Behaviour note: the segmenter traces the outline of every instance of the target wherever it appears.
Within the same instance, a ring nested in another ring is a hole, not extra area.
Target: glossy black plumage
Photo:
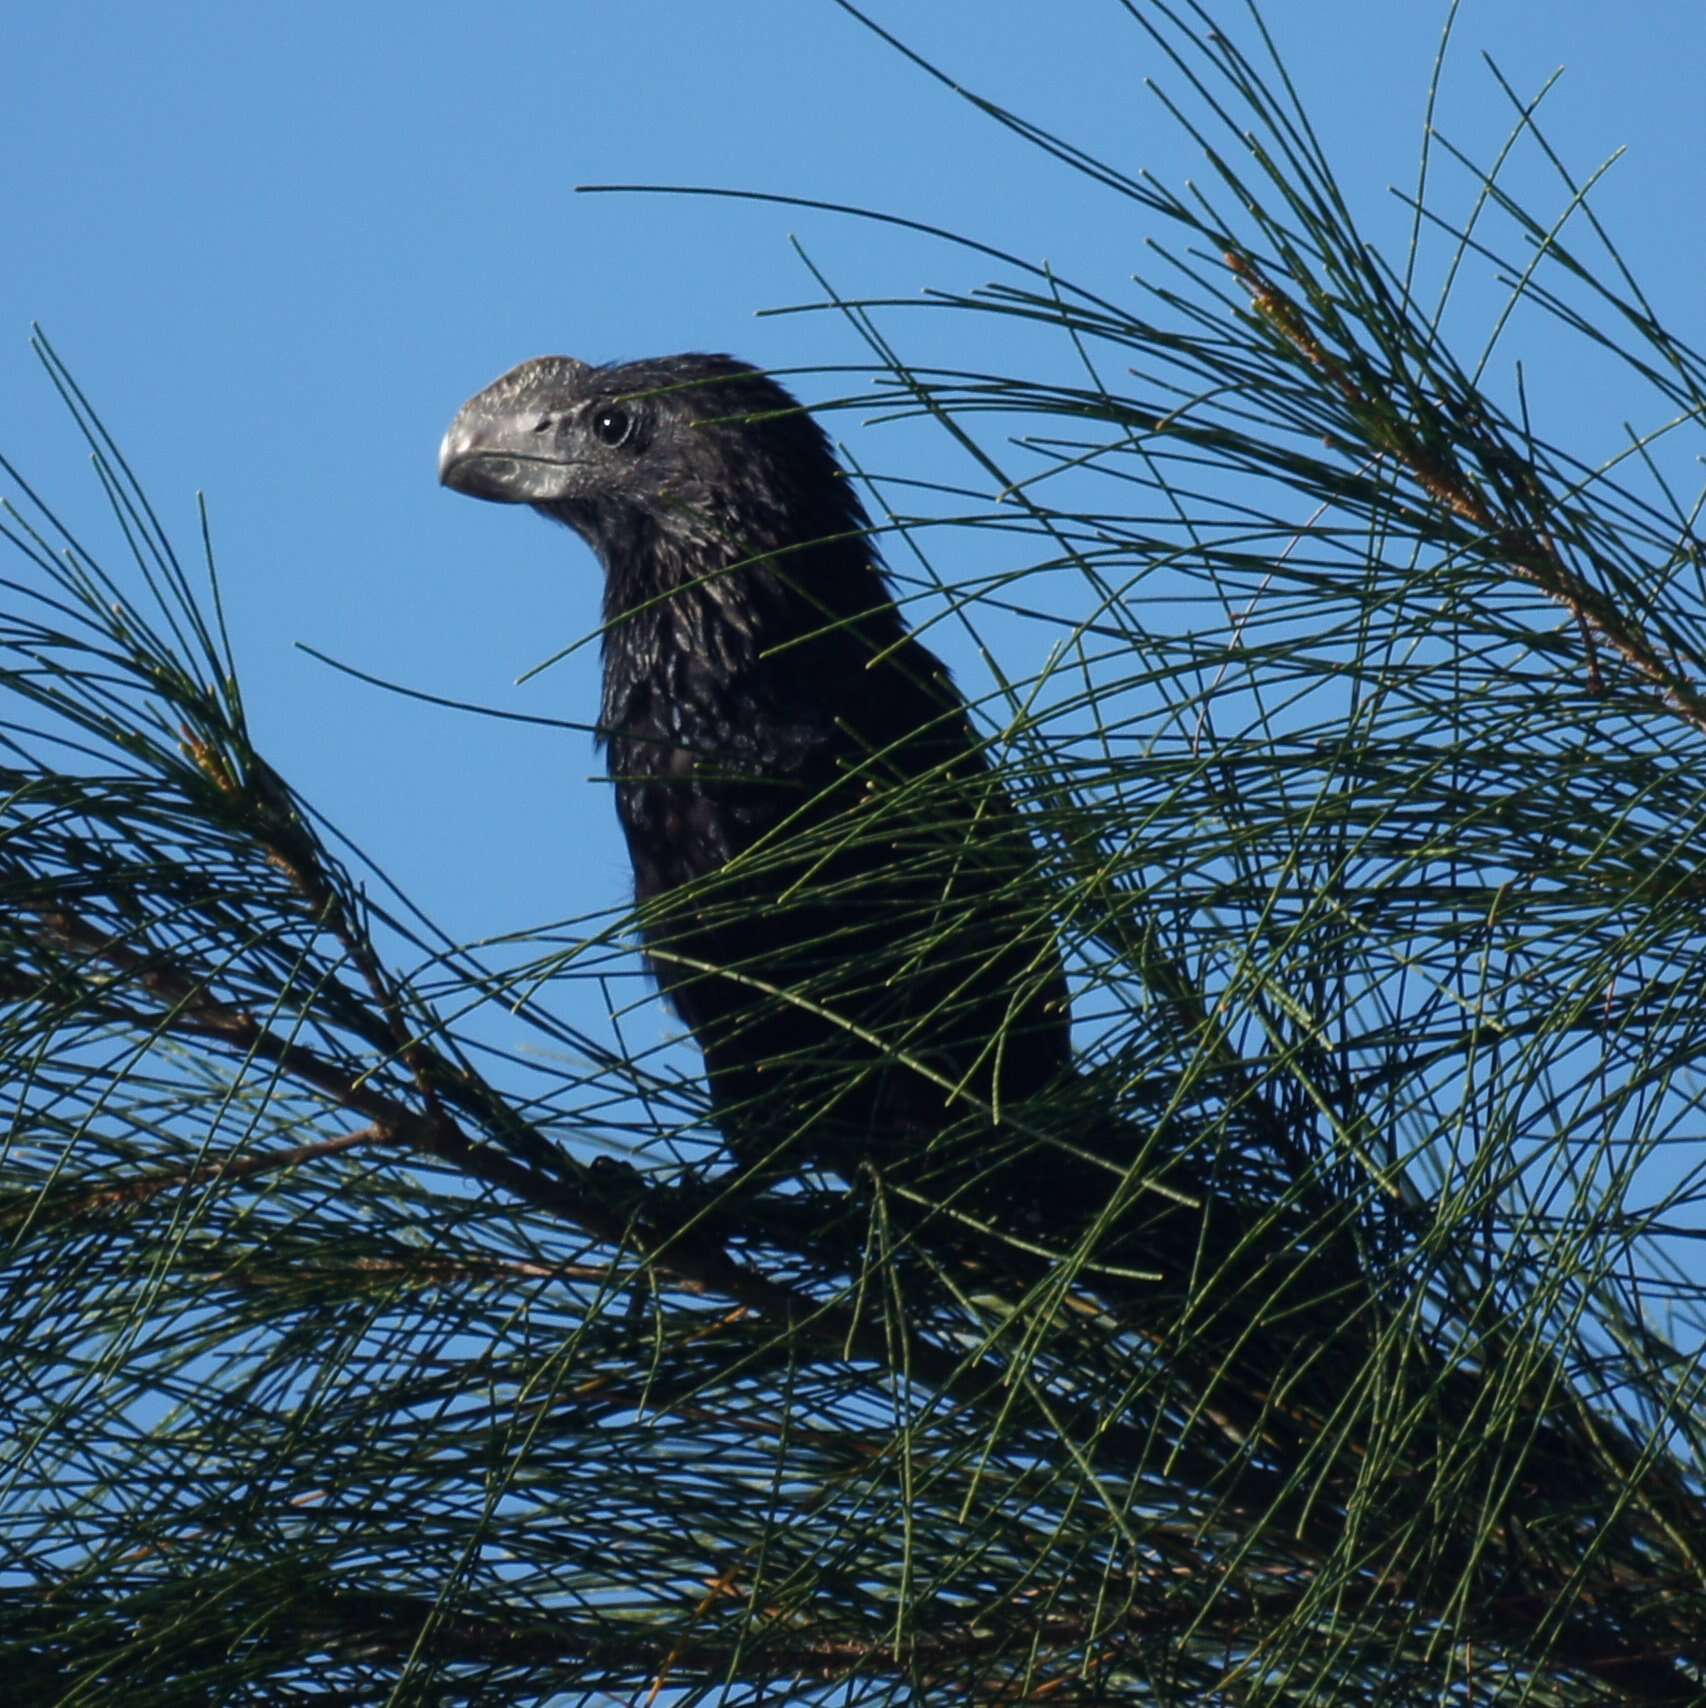
[[[905,628],[868,535],[866,516],[818,424],[776,382],[725,356],[687,355],[602,368],[552,356],[516,367],[465,405],[444,441],[440,477],[474,496],[530,504],[583,536],[605,568],[602,737],[632,864],[648,957],[663,989],[703,1048],[717,1121],[743,1157],[783,1155],[852,1172],[863,1160],[911,1155],[953,1119],[1029,1097],[1068,1064],[1068,1001],[1032,842],[999,784],[944,665]]]

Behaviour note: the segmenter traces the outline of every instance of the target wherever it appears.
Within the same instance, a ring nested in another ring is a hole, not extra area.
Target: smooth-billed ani
[[[442,442],[441,480],[474,497],[530,505],[579,532],[604,564],[602,739],[632,862],[647,955],[661,986],[704,1050],[715,1118],[737,1155],[754,1163],[828,1166],[851,1180],[867,1160],[902,1170],[954,1126],[982,1169],[1007,1107],[1064,1080],[1069,1066],[1067,995],[1040,857],[943,665],[906,627],[894,603],[860,503],[818,424],[774,381],[725,356],[688,355],[607,367],[551,356],[519,365],[465,405]],[[1103,1217],[1123,1165],[1144,1157],[1146,1136],[1092,1106],[1090,1114],[1069,1150],[992,1167],[986,1177],[1000,1195],[1065,1227],[1115,1221],[1149,1275],[1110,1267],[1095,1278],[1124,1319],[1146,1326],[1129,1356],[1170,1320],[1190,1328],[1162,1335],[1183,1411],[1164,1413],[1163,1430],[1228,1432],[1238,1448],[1225,1474],[1290,1477],[1310,1507],[1327,1505],[1330,1461],[1354,1484],[1365,1469],[1353,1414],[1370,1405],[1412,1469],[1388,1494],[1388,1532],[1404,1550],[1401,1576],[1426,1605],[1428,1571],[1455,1597],[1463,1574],[1528,1572],[1531,1552],[1489,1525],[1467,1550],[1429,1530],[1434,1481],[1448,1476],[1464,1511],[1482,1511],[1464,1479],[1481,1474],[1489,1510],[1581,1476],[1568,1390],[1527,1355],[1494,1429],[1482,1369],[1499,1344],[1478,1327],[1446,1367],[1410,1348],[1401,1369],[1390,1360],[1390,1303],[1408,1308],[1410,1281],[1369,1282],[1351,1229],[1354,1206],[1308,1179],[1225,1195],[1210,1174],[1200,1204],[1144,1193]],[[1285,1116],[1246,1084],[1226,1101],[1253,1125],[1251,1152],[1290,1155]],[[1615,1640],[1585,1629],[1586,1650],[1627,1660]],[[1462,1444],[1486,1443],[1467,1469]]]
[[[602,740],[632,863],[647,956],[660,985],[703,1049],[715,1115],[729,1143],[748,1160],[781,1151],[848,1172],[868,1157],[902,1159],[958,1118],[1011,1105],[1045,1087],[1069,1062],[1067,994],[1034,845],[996,777],[948,670],[903,624],[859,500],[818,423],[775,381],[726,356],[693,354],[607,366],[548,356],[521,364],[466,403],[442,442],[441,481],[474,497],[529,505],[580,533],[604,565]]]

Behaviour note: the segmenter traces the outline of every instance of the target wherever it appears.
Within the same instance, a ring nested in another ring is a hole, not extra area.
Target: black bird
[[[1069,1063],[1067,993],[1037,853],[942,662],[904,626],[857,494],[816,421],[775,381],[727,355],[690,354],[603,367],[556,355],[522,363],[467,402],[442,442],[440,480],[473,497],[529,505],[583,537],[604,566],[602,740],[632,863],[647,956],[660,985],[703,1049],[717,1123],[738,1155],[826,1165],[847,1176],[870,1158],[900,1163],[961,1117],[998,1123],[1003,1110],[1045,1088]]]
[[[519,365],[465,404],[442,443],[440,479],[465,494],[531,506],[580,533],[604,565],[602,738],[631,857],[647,955],[661,986],[704,1050],[715,1117],[736,1155],[767,1167],[826,1167],[852,1180],[867,1161],[900,1171],[955,1129],[977,1162],[997,1150],[1005,1111],[1044,1090],[1072,1101],[1067,994],[1040,856],[944,666],[903,624],[860,503],[820,428],[776,382],[726,355],[685,355],[604,367],[548,356]],[[1446,1368],[1420,1350],[1394,1365],[1385,1332],[1391,1287],[1364,1276],[1345,1203],[1294,1177],[1290,1191],[1203,1192],[1200,1207],[1144,1195],[1123,1210],[1127,1241],[1155,1276],[1114,1285],[1113,1303],[1138,1336],[1118,1343],[1129,1360],[1164,1351],[1171,1374],[1130,1401],[1158,1406],[1160,1440],[1224,1431],[1234,1442],[1217,1518],[1297,1497],[1297,1533],[1332,1540],[1333,1513],[1365,1474],[1354,1414],[1377,1410],[1387,1456],[1409,1473],[1385,1485],[1388,1523],[1364,1517],[1358,1569],[1460,1615],[1462,1584],[1555,1583],[1574,1573],[1601,1518],[1584,1510],[1581,1536],[1564,1524],[1552,1559],[1536,1545],[1562,1523],[1546,1489],[1603,1486],[1605,1455],[1634,1470],[1635,1450],[1602,1421],[1590,1440],[1577,1434],[1570,1382],[1527,1351],[1514,1366],[1529,1378],[1492,1421],[1488,1377],[1498,1353],[1484,1322]],[[1092,1111],[1070,1154],[990,1168],[999,1195],[1066,1226],[1097,1216],[1120,1169],[1143,1152],[1146,1134]],[[1615,1676],[1654,1702],[1680,1700],[1668,1663],[1631,1653],[1587,1599],[1552,1651]],[[1464,1512],[1498,1514],[1539,1497],[1543,1523],[1509,1529],[1488,1517],[1469,1544],[1429,1530],[1436,1480]],[[1271,1108],[1251,1137],[1271,1159],[1288,1153],[1284,1114]],[[1520,1650],[1533,1631],[1510,1632],[1493,1611],[1486,1622]]]

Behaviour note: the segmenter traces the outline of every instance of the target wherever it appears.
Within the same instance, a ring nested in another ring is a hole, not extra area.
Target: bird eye
[[[605,446],[613,448],[620,446],[631,436],[634,421],[627,410],[612,406],[601,409],[593,416],[591,425],[594,436]]]

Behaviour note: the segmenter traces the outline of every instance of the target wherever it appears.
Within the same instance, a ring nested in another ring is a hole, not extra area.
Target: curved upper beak
[[[568,470],[548,435],[538,432],[539,413],[531,410],[523,420],[512,411],[491,409],[482,393],[465,405],[452,422],[440,445],[438,472],[441,484],[468,495],[496,502],[540,503],[564,496]]]

